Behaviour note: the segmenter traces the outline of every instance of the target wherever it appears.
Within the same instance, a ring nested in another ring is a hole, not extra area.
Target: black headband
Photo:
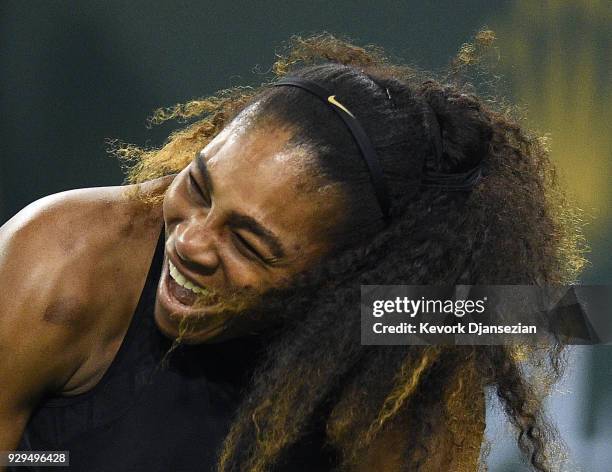
[[[351,112],[335,98],[335,95],[329,94],[324,88],[313,82],[302,78],[284,78],[272,85],[279,86],[285,85],[298,87],[308,91],[318,97],[325,102],[333,106],[331,107],[342,119],[350,131],[355,141],[360,149],[362,155],[368,167],[375,193],[377,199],[385,220],[389,220],[390,201],[387,187],[385,183],[381,166],[374,149],[367,135],[357,120]]]
[[[314,82],[307,79],[295,77],[285,77],[274,83],[273,86],[294,86],[306,90],[330,105],[331,107],[344,122],[349,129],[368,167],[377,200],[384,218],[388,222],[390,215],[390,199],[380,162],[370,140],[354,115],[331,94],[324,88]],[[466,172],[449,174],[429,171],[424,171],[421,182],[422,186],[439,188],[447,190],[469,190],[481,179],[481,168],[480,164]],[[438,121],[433,112],[433,119],[429,120],[433,142],[433,146],[437,163],[443,156],[442,137]]]

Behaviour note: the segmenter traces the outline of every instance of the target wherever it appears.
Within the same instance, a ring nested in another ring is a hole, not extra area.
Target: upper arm
[[[46,201],[26,208],[0,228],[0,450],[10,450],[16,447],[31,412],[43,394],[56,388],[68,379],[78,364],[80,352],[72,348],[75,330],[70,325],[50,322],[46,316],[56,300],[61,270],[61,251],[49,239],[50,228],[46,226],[46,219],[54,217],[50,208],[52,201]]]

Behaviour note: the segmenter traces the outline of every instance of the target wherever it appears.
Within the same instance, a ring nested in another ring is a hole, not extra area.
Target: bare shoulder
[[[22,247],[45,248],[48,256],[58,253],[64,255],[74,249],[78,250],[79,244],[101,242],[113,243],[112,237],[129,235],[131,229],[135,229],[139,225],[146,225],[158,216],[155,205],[145,203],[146,199],[139,198],[139,195],[154,196],[162,192],[170,181],[166,178],[139,185],[88,188],[71,190],[47,196],[31,203],[0,227],[0,257],[6,257],[7,251],[16,246]],[[26,251],[20,249],[19,254],[26,256]]]
[[[64,302],[64,306],[77,304],[81,298],[87,305],[91,302],[88,298],[93,292],[84,285],[87,279],[101,275],[117,262],[117,256],[132,254],[132,244],[137,245],[142,238],[158,232],[161,219],[161,210],[158,205],[146,204],[134,196],[137,189],[133,186],[116,186],[72,190],[48,196],[34,202],[23,209],[0,228],[0,279],[3,287],[9,287],[2,293],[11,294],[8,301],[18,302],[17,294],[25,295],[30,301],[41,300],[49,302],[57,298],[58,290],[71,302]],[[46,319],[57,322],[54,310],[47,310]],[[153,186],[149,184],[144,191],[150,191]],[[20,314],[3,315],[2,319]]]
[[[129,280],[131,274],[141,273],[146,261],[146,247],[139,252],[138,248],[154,238],[159,231],[162,216],[159,209],[133,198],[135,188],[122,186],[73,190],[49,196],[30,204],[0,228],[0,347],[0,380],[12,382],[16,396],[25,401],[27,396],[60,389],[91,356],[92,334],[100,325],[102,307],[109,312],[119,312],[132,302],[133,296],[117,291],[122,280]],[[163,181],[143,186],[143,191],[156,191],[163,187]],[[124,286],[122,290],[136,289],[138,281]]]

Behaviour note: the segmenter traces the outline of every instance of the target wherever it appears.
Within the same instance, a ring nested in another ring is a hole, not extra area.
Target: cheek
[[[270,273],[259,269],[249,263],[244,261],[232,248],[221,245],[219,249],[224,273],[229,285],[234,288],[248,290],[253,290],[260,293],[265,291],[275,284],[274,276]]]

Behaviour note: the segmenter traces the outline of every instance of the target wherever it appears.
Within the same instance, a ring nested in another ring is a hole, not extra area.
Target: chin
[[[192,329],[190,332],[183,335],[181,342],[185,344],[201,344],[211,342],[218,342],[227,338],[225,331],[224,326],[210,326]],[[175,340],[179,335],[179,325],[180,321],[173,317],[156,302],[154,313],[154,320],[157,327],[163,335],[170,339]]]
[[[215,340],[220,337],[224,337],[225,323],[225,316],[214,306],[195,308],[184,300],[176,284],[170,276],[168,262],[166,257],[155,297],[154,321],[159,330],[168,338],[175,339],[179,337],[179,325],[182,320],[189,322],[191,328],[189,333],[184,334],[182,341],[186,344],[198,344]]]

